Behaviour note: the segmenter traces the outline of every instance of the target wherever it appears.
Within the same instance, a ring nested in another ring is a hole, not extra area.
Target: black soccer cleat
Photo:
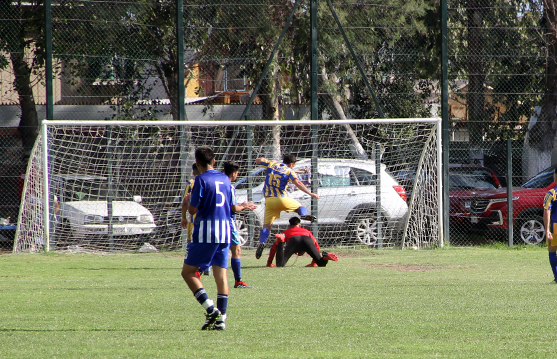
[[[212,329],[213,326],[217,319],[221,314],[221,312],[216,308],[214,308],[212,312],[206,314],[206,320],[204,324],[201,329],[204,330]]]
[[[313,223],[314,222],[317,220],[317,217],[312,215],[302,215],[301,214],[300,219],[309,221]]]
[[[258,246],[258,247],[255,254],[256,259],[260,259],[260,258],[262,255],[265,245],[265,243],[260,243]]]
[[[220,331],[225,330],[226,326],[224,321],[217,321],[212,328],[212,330],[218,330]]]

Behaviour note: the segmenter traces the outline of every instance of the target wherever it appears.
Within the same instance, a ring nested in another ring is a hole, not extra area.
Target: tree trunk
[[[264,80],[262,87],[267,95],[260,96],[263,110],[263,120],[268,121],[280,121],[279,94],[280,85],[279,78],[280,69],[275,59],[279,56],[278,52],[271,66],[271,80]],[[280,140],[281,141],[281,125],[273,125],[271,129],[271,143],[265,150],[265,156],[271,159],[278,160],[282,160]]]
[[[31,70],[28,64],[25,60],[24,55],[25,43],[23,38],[24,32],[22,28],[19,35],[20,47],[18,52],[12,52],[10,57],[15,77],[14,86],[18,94],[21,111],[21,116],[18,129],[21,135],[23,148],[26,153],[30,153],[37,137],[39,125],[35,101],[31,84]]]
[[[340,102],[341,100],[339,95],[335,95],[328,93],[324,94],[326,95],[321,95],[324,97],[326,106],[332,113],[332,117],[336,119],[347,119],[347,118]],[[357,137],[352,129],[350,125],[343,125],[352,143],[350,149],[353,155],[357,159],[368,159],[368,155],[360,143]],[[329,81],[329,77],[325,68],[323,67],[321,71],[324,81]],[[337,79],[335,74],[332,74],[333,80],[336,84]]]
[[[169,53],[169,59],[163,62],[156,63],[155,66],[158,76],[162,83],[171,105],[171,114],[174,121],[179,121],[178,108],[178,104],[179,102],[177,97],[178,95],[177,62],[176,58],[175,53]]]
[[[485,96],[485,90],[484,85],[486,76],[482,64],[483,45],[481,34],[483,23],[483,16],[482,11],[484,11],[480,4],[480,0],[469,0],[467,4],[467,14],[468,22],[467,26],[468,32],[468,53],[469,57],[468,68],[468,78],[469,76],[467,95],[468,127],[470,138],[470,143],[473,149],[477,149],[482,142],[483,133],[482,132],[482,122],[488,120],[484,118]]]
[[[533,115],[531,119],[535,121],[530,130],[527,137],[528,156],[524,158],[524,162],[529,164],[525,168],[528,172],[523,174],[529,178],[551,165],[551,154],[557,130],[557,64],[556,60],[557,52],[557,30],[556,26],[557,12],[555,0],[544,0],[544,13],[547,38],[546,37],[548,55],[547,56],[545,83],[545,91],[539,116]]]

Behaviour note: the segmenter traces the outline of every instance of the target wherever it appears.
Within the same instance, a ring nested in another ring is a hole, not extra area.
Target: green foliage
[[[458,1],[450,2],[449,26],[451,35],[450,55],[450,82],[465,79],[471,84],[476,80],[479,103],[471,102],[474,90],[469,88],[467,94],[457,94],[463,97],[468,97],[470,138],[473,143],[480,143],[485,140],[512,139],[524,139],[527,127],[523,125],[524,119],[529,119],[535,106],[539,106],[544,89],[545,73],[545,54],[546,45],[540,33],[543,8],[540,1],[505,0],[485,2],[478,0],[464,2]]]

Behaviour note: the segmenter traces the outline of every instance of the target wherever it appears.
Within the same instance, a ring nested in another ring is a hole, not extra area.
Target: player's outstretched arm
[[[320,198],[318,194],[314,193],[312,193],[299,179],[295,179],[292,181],[295,186],[296,184],[296,187],[305,193],[309,195],[314,198],[318,199]]]
[[[257,207],[254,203],[250,201],[251,202],[245,202],[241,204],[232,205],[231,208],[232,211],[238,213],[236,212],[240,212],[245,209],[252,210],[256,209]]]

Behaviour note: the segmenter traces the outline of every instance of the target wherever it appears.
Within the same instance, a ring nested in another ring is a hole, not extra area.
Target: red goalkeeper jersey
[[[312,238],[317,249],[317,251],[321,251],[319,245],[317,241],[314,237],[312,233],[308,230],[304,228],[299,227],[295,227],[287,229],[284,233],[285,237],[286,244],[290,238],[294,236],[306,236]]]

